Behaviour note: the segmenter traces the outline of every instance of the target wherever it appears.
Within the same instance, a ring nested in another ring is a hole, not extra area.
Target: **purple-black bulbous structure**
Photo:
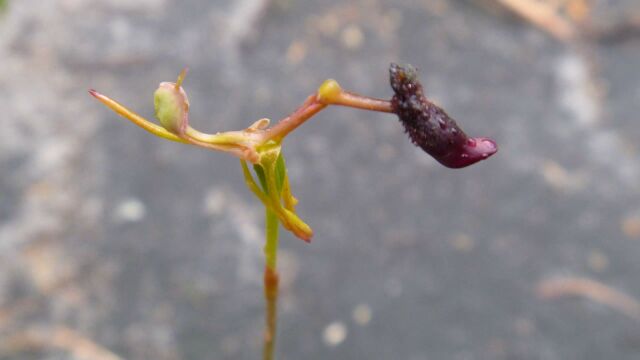
[[[450,168],[460,168],[468,166],[485,159],[497,152],[497,144],[489,138],[470,138],[463,132],[452,118],[441,108],[426,99],[424,95],[422,86],[417,78],[417,70],[410,65],[402,66],[391,64],[390,69],[390,83],[395,94],[392,99],[392,108],[399,118],[411,140],[414,144],[420,147],[443,165]]]

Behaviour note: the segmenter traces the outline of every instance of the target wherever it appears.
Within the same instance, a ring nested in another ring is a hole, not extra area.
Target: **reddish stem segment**
[[[393,109],[390,101],[368,97],[348,92],[342,91],[328,103],[319,102],[317,94],[310,95],[300,107],[291,115],[281,120],[275,125],[269,129],[265,130],[265,140],[271,140],[280,141],[288,134],[329,105],[338,105],[372,111],[392,113]]]
[[[266,303],[266,309],[265,328],[263,348],[263,360],[273,360],[277,328],[277,304],[279,288],[279,276],[277,272],[265,265],[264,276],[264,292]]]
[[[291,115],[281,120],[275,125],[264,132],[265,140],[271,140],[280,141],[287,135],[327,106],[326,104],[322,104],[317,101],[315,94],[308,97],[302,105]]]

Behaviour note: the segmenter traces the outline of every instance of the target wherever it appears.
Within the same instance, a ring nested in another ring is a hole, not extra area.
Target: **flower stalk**
[[[266,241],[264,249],[265,258],[264,279],[264,293],[266,306],[264,338],[263,343],[263,360],[271,360],[274,358],[276,337],[277,333],[277,303],[279,292],[279,275],[277,269],[278,228],[278,217],[270,210],[266,208],[265,213]]]

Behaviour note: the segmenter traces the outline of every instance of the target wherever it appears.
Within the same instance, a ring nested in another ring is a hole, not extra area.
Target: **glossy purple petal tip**
[[[486,138],[468,138],[467,144],[459,147],[454,147],[446,155],[435,158],[443,165],[450,168],[461,168],[469,166],[475,163],[486,159],[496,153],[498,149],[496,143],[492,139]]]

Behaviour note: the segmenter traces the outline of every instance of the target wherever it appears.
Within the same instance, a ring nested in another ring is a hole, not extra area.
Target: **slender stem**
[[[264,291],[266,306],[265,329],[263,347],[263,360],[274,360],[276,335],[277,331],[277,303],[279,288],[279,277],[277,271],[278,224],[278,219],[273,211],[266,207],[265,213],[266,235],[266,243],[264,248],[265,258],[264,287]]]
[[[112,99],[94,90],[89,90],[89,93],[113,111],[153,134],[166,139],[178,142],[187,143],[187,141],[168,131],[162,127],[151,122]]]
[[[285,136],[294,130],[299,126],[329,105],[338,105],[365,110],[392,113],[393,109],[390,101],[364,96],[340,90],[334,96],[323,101],[319,100],[318,94],[310,95],[300,107],[291,115],[281,120],[270,129],[265,130],[262,141],[274,140],[278,141],[282,140]]]
[[[349,92],[341,91],[335,98],[330,101],[330,105],[340,105],[359,109],[382,112],[392,113],[393,111],[391,103],[389,100],[378,99]]]
[[[326,104],[322,104],[317,101],[315,94],[308,97],[302,105],[291,115],[281,120],[272,127],[264,131],[264,137],[262,140],[265,142],[269,140],[280,141],[288,134],[327,106]]]
[[[278,225],[279,225],[278,219],[276,215],[272,210],[267,208],[265,217],[266,231],[266,243],[264,248],[265,260],[266,266],[275,272],[277,268],[277,254],[279,231]]]

